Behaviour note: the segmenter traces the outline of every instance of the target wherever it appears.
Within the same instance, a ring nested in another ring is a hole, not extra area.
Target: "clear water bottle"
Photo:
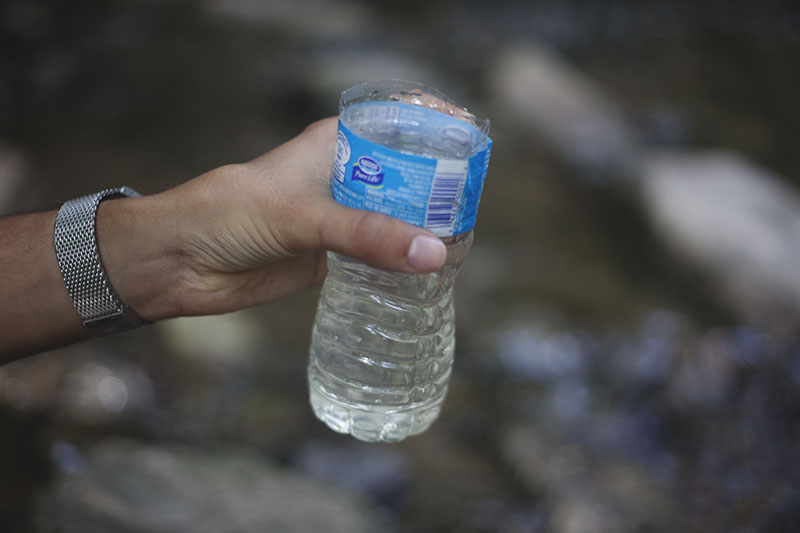
[[[361,84],[346,90],[341,94],[339,131],[331,183],[334,198],[343,205],[382,212],[426,228],[442,238],[447,247],[447,261],[439,271],[424,275],[382,271],[338,254],[328,253],[328,275],[323,285],[312,333],[308,371],[310,402],[316,416],[334,430],[367,441],[397,441],[426,430],[439,414],[447,390],[455,348],[453,284],[472,244],[472,230],[489,159],[488,121],[480,120],[432,88],[409,82],[391,80]]]

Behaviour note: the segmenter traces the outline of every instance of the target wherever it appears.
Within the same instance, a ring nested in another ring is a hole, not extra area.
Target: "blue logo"
[[[367,156],[361,156],[353,166],[352,180],[361,181],[372,187],[377,187],[382,185],[384,176],[382,172],[382,168],[379,162],[372,158]]]

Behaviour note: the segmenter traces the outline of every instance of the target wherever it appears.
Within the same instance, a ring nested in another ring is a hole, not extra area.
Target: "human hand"
[[[332,199],[329,184],[337,127],[335,117],[312,124],[299,136],[248,163],[220,167],[171,190],[154,196],[102,202],[98,211],[98,242],[111,282],[123,299],[144,318],[152,320],[173,316],[222,313],[269,301],[320,283],[326,274],[325,250],[332,250],[381,269],[422,273],[440,269],[447,253],[444,244],[430,232],[381,214],[342,207]]]

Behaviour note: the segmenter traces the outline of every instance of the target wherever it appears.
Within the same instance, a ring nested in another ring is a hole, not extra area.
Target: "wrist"
[[[181,276],[179,255],[176,245],[176,226],[173,214],[158,195],[144,197],[111,199],[101,202],[97,209],[96,227],[98,248],[102,264],[112,286],[122,300],[144,320],[153,321],[177,316],[181,313],[178,289]]]

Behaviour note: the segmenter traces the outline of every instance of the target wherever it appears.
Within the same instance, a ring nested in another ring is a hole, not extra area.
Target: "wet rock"
[[[501,452],[508,465],[532,492],[542,495],[551,511],[550,523],[553,531],[558,533],[609,532],[660,531],[656,524],[663,524],[672,511],[668,496],[649,476],[644,470],[632,463],[620,460],[614,461],[607,457],[597,460],[583,447],[547,435],[531,427],[519,426],[506,432]]]
[[[720,300],[728,304],[750,322],[760,324],[787,321],[787,313],[796,322],[800,317],[800,194],[772,173],[732,153],[724,152],[706,152],[694,153],[677,152],[650,154],[642,159],[641,192],[647,212],[661,236],[682,256],[704,271],[717,290]]]
[[[597,533],[615,533],[626,530],[617,516],[598,501],[588,497],[566,498],[555,507],[552,520],[553,531],[560,533],[582,533],[590,531]]]
[[[628,387],[643,386],[663,382],[668,378],[673,358],[686,334],[686,317],[670,311],[657,309],[649,312],[641,318],[640,322],[634,331],[617,331],[608,336],[606,343],[610,352],[607,357],[600,358],[610,381],[617,385],[623,385]]]
[[[401,490],[408,481],[408,462],[404,455],[397,450],[380,448],[359,443],[334,444],[321,441],[312,441],[301,446],[294,458],[295,464],[303,471],[315,477],[368,496],[383,498],[390,497]]]
[[[562,157],[579,166],[606,170],[625,167],[636,145],[634,134],[622,118],[618,109],[592,82],[549,51],[529,45],[511,47],[502,52],[497,60],[495,69],[490,75],[491,91],[499,114],[522,130],[538,135],[547,141]]]
[[[583,374],[587,363],[587,348],[584,344],[584,339],[578,332],[568,331],[548,331],[540,325],[534,324],[511,325],[497,333],[495,341],[495,348],[498,358],[510,375],[519,378],[545,382],[560,378]]]
[[[206,452],[177,446],[156,446],[127,441],[108,441],[91,449],[72,474],[61,474],[43,496],[37,513],[40,531],[76,532],[87,533],[106,531],[192,533],[228,531],[249,532],[278,531],[290,533],[314,531],[347,532],[374,531],[370,516],[362,503],[345,493],[270,466],[261,459],[243,451]]]
[[[521,502],[514,498],[516,483],[510,482],[507,470],[494,467],[486,458],[494,457],[492,452],[468,444],[462,435],[455,436],[443,431],[448,423],[446,413],[443,419],[419,438],[405,440],[402,447],[409,459],[413,478],[409,489],[398,502],[404,518],[401,531],[531,531],[532,527],[513,529],[514,522],[534,523],[539,510],[536,497]],[[482,510],[493,512],[487,505],[497,511],[510,513],[502,517],[495,515],[495,521],[491,528],[480,525],[489,517],[477,515]],[[492,500],[506,503],[500,509],[491,504]]]
[[[583,381],[572,379],[566,379],[556,382],[549,392],[549,408],[550,412],[557,421],[562,424],[583,424],[587,415],[590,414],[590,405],[593,399],[591,390]]]

